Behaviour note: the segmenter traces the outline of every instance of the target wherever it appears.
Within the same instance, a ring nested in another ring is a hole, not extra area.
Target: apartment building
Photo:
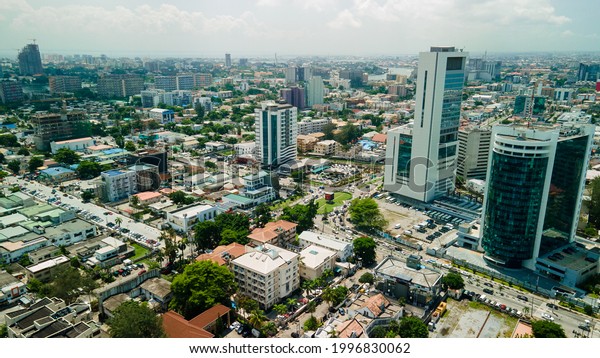
[[[232,261],[233,272],[235,276],[235,280],[238,285],[240,293],[257,301],[262,309],[267,310],[284,298],[288,297],[293,291],[299,288],[299,255],[290,251],[271,245],[266,244],[257,247],[252,251],[245,254]]]
[[[336,151],[338,143],[334,140],[324,140],[326,141],[321,141],[315,144],[314,148],[314,152],[319,155],[327,156],[328,155],[334,155]]]
[[[101,173],[102,180],[105,184],[104,191],[104,198],[110,202],[124,199],[137,192],[137,183],[136,172],[133,170],[119,170],[118,169],[106,171]]]

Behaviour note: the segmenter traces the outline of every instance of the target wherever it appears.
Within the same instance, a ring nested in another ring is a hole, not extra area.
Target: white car
[[[550,321],[554,321],[554,318],[550,315],[546,313],[542,313],[542,315],[541,315],[543,319]]]

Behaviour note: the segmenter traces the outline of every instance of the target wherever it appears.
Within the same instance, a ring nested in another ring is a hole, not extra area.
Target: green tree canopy
[[[17,138],[14,134],[3,134],[1,135],[0,136],[0,147],[19,147],[20,145]]]
[[[113,338],[161,338],[166,336],[162,326],[162,318],[156,314],[153,310],[148,307],[146,303],[139,303],[135,301],[126,301],[115,309],[113,317],[108,320],[109,330],[109,335]]]
[[[271,212],[270,208],[267,204],[263,203],[258,205],[257,205],[254,210],[254,222],[256,226],[261,228],[265,226],[271,219]]]
[[[374,277],[372,273],[366,272],[359,278],[359,282],[362,283],[366,283],[373,284],[374,282]]]
[[[78,166],[76,170],[80,178],[84,180],[91,179],[99,176],[102,171],[102,167],[99,163],[90,161],[81,161]]]
[[[427,338],[429,333],[427,327],[423,321],[416,317],[412,316],[407,316],[402,318],[399,324],[398,333],[402,338]]]
[[[565,332],[561,326],[557,323],[544,320],[539,320],[532,323],[532,331],[535,338],[566,338]]]
[[[297,232],[300,233],[313,227],[314,225],[314,219],[317,215],[318,205],[312,199],[307,205],[299,204],[289,207],[284,208],[280,219],[289,221],[298,224]]]
[[[371,230],[382,230],[387,225],[387,221],[381,213],[375,200],[371,198],[357,198],[351,201],[349,209],[350,217],[352,222],[358,229],[370,231]]]
[[[65,164],[70,165],[78,163],[80,160],[80,156],[74,151],[68,148],[60,148],[56,153],[53,158],[56,162]]]
[[[24,147],[21,147],[17,152],[18,156],[19,155],[27,156],[31,154],[30,153],[28,149]]]
[[[464,281],[462,277],[459,273],[451,272],[449,272],[449,273],[443,276],[441,281],[442,285],[443,285],[451,289],[461,289],[465,287]]]
[[[81,193],[81,198],[83,201],[84,202],[88,202],[94,198],[95,196],[94,192],[89,190],[86,190]]]
[[[127,141],[124,146],[124,149],[130,152],[134,152],[136,149],[136,145],[131,141]]]
[[[8,169],[12,171],[13,173],[17,174],[19,173],[21,168],[21,162],[15,159],[10,161],[9,161],[7,165]]]
[[[28,168],[31,173],[35,172],[39,167],[43,166],[44,162],[44,160],[43,158],[38,156],[35,156],[31,158],[28,163]]]
[[[374,263],[376,258],[376,254],[375,249],[377,245],[373,239],[369,237],[361,237],[354,240],[353,245],[354,255],[361,260],[364,266],[368,266]]]
[[[233,273],[226,268],[211,261],[200,261],[189,265],[185,268],[184,272],[176,276],[173,281],[171,287],[173,298],[170,304],[170,307],[180,313],[188,320],[219,303],[230,306],[231,297],[237,288]]]

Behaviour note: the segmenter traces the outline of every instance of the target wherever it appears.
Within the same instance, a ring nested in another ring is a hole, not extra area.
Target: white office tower
[[[288,162],[296,160],[297,156],[297,137],[298,133],[297,114],[297,108],[287,104],[280,104],[272,102],[263,102],[260,109],[255,109],[256,121],[255,128],[256,148],[259,159],[263,167],[275,167]]]
[[[416,102],[414,123],[388,131],[384,185],[385,190],[420,202],[429,202],[454,190],[454,186],[462,94],[467,53],[460,51],[456,51],[454,47],[432,47],[430,51],[420,53],[416,90]]]
[[[324,86],[322,78],[319,76],[311,77],[308,83],[307,94],[307,104],[309,108],[312,108],[313,104],[314,105],[324,104]]]

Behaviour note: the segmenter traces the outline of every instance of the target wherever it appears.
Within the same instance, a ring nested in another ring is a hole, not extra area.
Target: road
[[[54,196],[58,197],[60,201],[81,209],[99,217],[101,221],[89,221],[110,232],[110,228],[106,225],[110,222],[115,223],[116,218],[122,219],[121,226],[130,230],[129,236],[132,233],[139,233],[148,239],[152,239],[159,242],[160,230],[140,222],[136,222],[129,218],[115,212],[110,208],[105,208],[92,203],[84,203],[78,198],[71,195],[63,196],[67,193],[62,192],[56,188],[50,187],[34,181],[30,182],[19,178],[10,176],[5,178],[5,182],[12,185],[17,184],[30,190],[35,190],[44,196],[35,199],[45,203],[47,199]],[[164,247],[164,242],[160,242],[160,247]],[[52,190],[56,190],[55,194],[52,194]],[[112,213],[109,215],[104,215],[108,212]]]

